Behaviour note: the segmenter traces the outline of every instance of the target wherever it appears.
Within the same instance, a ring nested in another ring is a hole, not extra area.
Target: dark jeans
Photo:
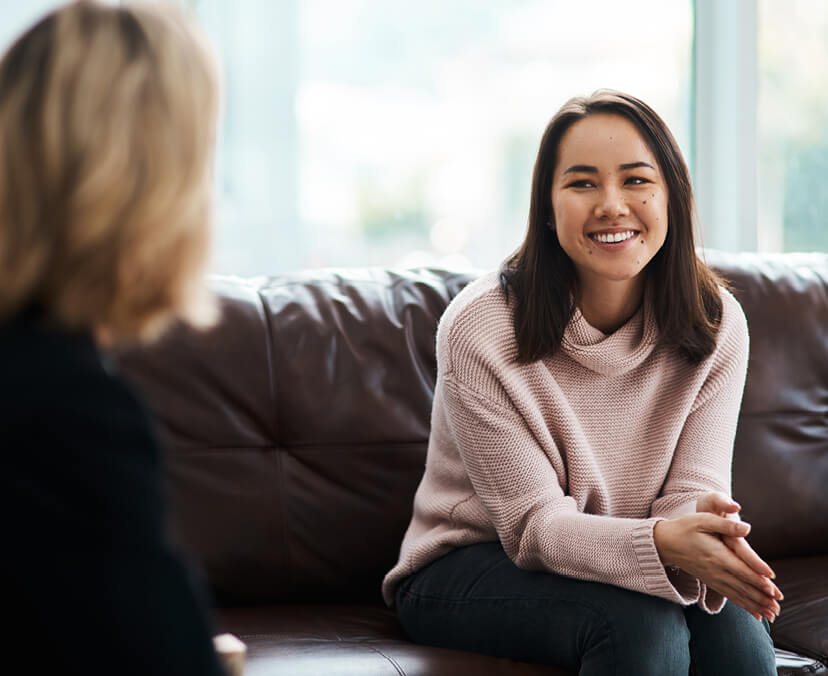
[[[519,569],[506,555],[499,543],[483,543],[455,549],[404,580],[396,591],[397,613],[406,632],[416,643],[475,652],[560,667],[583,675],[686,676],[692,667],[694,676],[733,675],[776,676],[774,652],[767,621],[759,621],[729,601],[718,615],[709,615],[694,605],[686,607],[652,596],[601,583],[582,581],[554,574]]]

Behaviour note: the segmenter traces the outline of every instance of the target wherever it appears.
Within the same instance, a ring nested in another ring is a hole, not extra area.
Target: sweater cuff
[[[669,578],[666,570],[661,560],[654,542],[653,532],[656,523],[665,519],[658,517],[644,520],[633,529],[632,536],[633,547],[644,581],[644,585],[647,593],[669,600],[682,605],[689,605],[699,600],[699,581],[685,573],[680,572],[676,574],[678,586]]]
[[[668,578],[671,583],[684,600],[683,603],[687,604],[691,604],[700,598],[701,590],[701,584],[696,577],[678,568],[667,568],[666,573]]]
[[[700,583],[700,591],[698,605],[702,610],[709,614],[718,614],[723,608],[727,599],[720,593],[708,587],[705,583]]]

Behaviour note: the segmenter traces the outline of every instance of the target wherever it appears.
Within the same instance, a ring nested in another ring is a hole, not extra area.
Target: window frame
[[[730,251],[757,251],[759,243],[758,230],[758,158],[758,4],[756,0],[694,0],[692,142],[691,169],[700,227],[700,244],[708,248]]]

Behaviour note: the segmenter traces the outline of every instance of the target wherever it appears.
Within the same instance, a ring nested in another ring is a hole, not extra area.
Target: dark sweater
[[[213,650],[206,607],[188,571],[166,541],[163,490],[159,466],[159,444],[147,412],[126,385],[108,368],[89,334],[47,328],[32,315],[0,324],[0,450],[2,454],[3,535],[2,578],[5,589],[3,608],[12,630],[6,635],[7,661],[13,654],[23,658],[23,673],[146,674],[223,674]]]

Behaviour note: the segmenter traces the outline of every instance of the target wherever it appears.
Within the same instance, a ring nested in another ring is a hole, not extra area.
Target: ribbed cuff
[[[702,610],[709,614],[718,614],[723,608],[727,599],[720,593],[708,587],[705,583],[700,583],[700,591],[698,605]]]
[[[684,605],[689,605],[697,601],[699,592],[698,583],[696,583],[695,589],[690,588],[686,589],[687,595],[673,585],[661,560],[654,542],[653,531],[656,523],[664,519],[657,517],[644,520],[633,529],[632,534],[633,547],[643,578],[645,589],[647,593]]]
[[[697,601],[700,597],[700,582],[696,577],[678,568],[671,568],[666,570],[668,579],[676,590],[679,595],[684,599],[683,603],[689,605]]]

